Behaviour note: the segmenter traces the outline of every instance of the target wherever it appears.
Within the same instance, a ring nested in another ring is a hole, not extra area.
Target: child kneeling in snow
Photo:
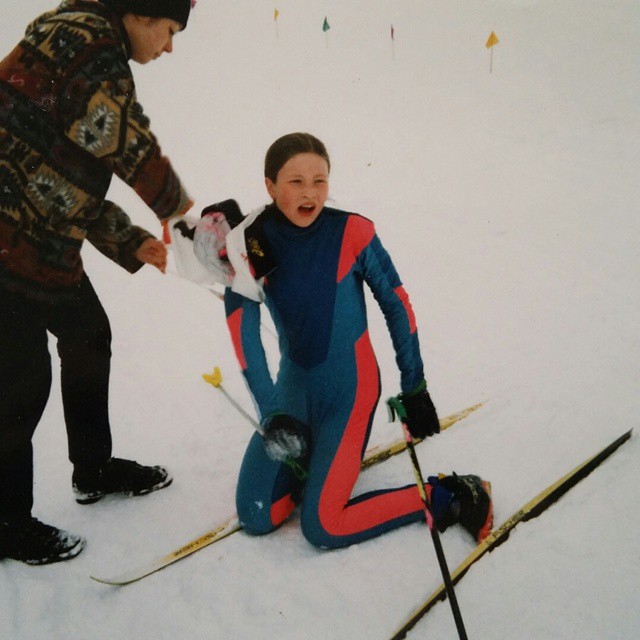
[[[352,496],[380,394],[379,371],[368,333],[363,283],[368,284],[383,312],[392,338],[401,377],[401,392],[398,397],[406,410],[408,431],[417,439],[440,432],[437,414],[427,390],[414,314],[400,279],[370,220],[359,215],[326,207],[330,162],[324,143],[307,133],[293,133],[274,141],[265,157],[265,183],[273,202],[234,228],[227,237],[230,285],[225,292],[226,317],[237,357],[260,414],[262,431],[252,437],[242,463],[236,497],[239,519],[248,534],[264,534],[275,530],[300,503],[302,531],[310,543],[323,548],[338,548],[362,541],[424,517],[422,501],[415,484]],[[426,486],[436,524],[441,531],[453,523],[461,523],[479,542],[490,533],[493,514],[489,484],[475,475],[457,476],[431,476]],[[264,300],[277,330],[281,357],[276,382],[270,376],[260,336],[260,303]],[[293,461],[307,470],[305,478],[295,471]],[[221,254],[219,243],[214,243],[214,262]]]

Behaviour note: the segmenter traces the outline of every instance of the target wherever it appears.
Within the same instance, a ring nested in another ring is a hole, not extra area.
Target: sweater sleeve
[[[135,253],[140,246],[145,240],[154,236],[140,227],[133,225],[128,215],[116,204],[108,200],[103,203],[100,215],[90,226],[87,233],[87,240],[104,255],[131,273],[135,273],[145,264],[136,258]]]
[[[150,128],[150,122],[137,100],[134,82],[122,43],[108,34],[78,49],[75,61],[66,70],[62,94],[65,98],[63,122],[65,134],[72,142],[102,162],[106,163],[114,173],[133,189],[161,220],[184,214],[193,204],[167,157],[163,155],[157,140]]]
[[[406,392],[413,390],[424,378],[424,369],[421,355],[415,316],[408,296],[388,253],[384,248],[374,231],[371,240],[358,257],[365,281],[370,288],[383,313],[392,341],[396,355],[396,361],[401,375],[400,379],[401,391]]]
[[[269,370],[265,352],[260,335],[260,304],[226,288],[224,299],[227,323],[237,359],[257,409],[260,421],[278,409],[276,397],[276,390]]]

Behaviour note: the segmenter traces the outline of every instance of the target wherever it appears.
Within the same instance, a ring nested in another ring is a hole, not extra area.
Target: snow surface
[[[635,0],[524,0],[282,1],[276,26],[273,2],[200,0],[186,32],[176,37],[174,54],[136,71],[139,96],[165,149],[200,207],[233,196],[246,211],[266,202],[261,170],[265,149],[278,136],[294,130],[310,130],[326,142],[333,160],[331,193],[336,205],[371,216],[402,275],[417,312],[430,389],[442,416],[483,400],[486,405],[473,416],[417,449],[424,471],[477,472],[493,482],[497,524],[557,478],[637,423],[639,338],[639,44],[640,4]],[[275,534],[257,539],[240,533],[132,586],[116,589],[92,582],[88,574],[108,575],[167,552],[210,529],[233,513],[236,476],[251,427],[201,375],[219,365],[228,391],[247,408],[252,406],[233,357],[220,302],[204,289],[146,267],[133,278],[87,246],[85,265],[111,318],[114,337],[111,413],[116,454],[171,467],[174,486],[142,499],[108,499],[85,508],[73,502],[59,389],[56,382],[35,440],[35,516],[84,535],[90,540],[84,552],[71,562],[37,568],[10,561],[0,562],[0,639],[97,640],[118,637],[140,640],[385,639],[442,580],[425,525],[416,524],[354,547],[329,553],[314,549],[302,538],[296,517]],[[630,639],[640,637],[638,435],[539,519],[518,526],[507,544],[482,559],[456,588],[470,639]],[[51,1],[2,2],[2,56],[18,41],[26,23],[51,5]],[[397,392],[398,378],[381,314],[371,305],[371,326],[383,376],[383,398]],[[413,478],[408,458],[400,455],[363,475],[358,489],[405,484]],[[417,639],[458,637],[447,602],[438,604],[408,637]],[[111,194],[138,223],[158,231],[156,219],[126,187],[114,183]],[[473,548],[468,535],[454,528],[441,536],[451,569]],[[376,416],[372,445],[400,435],[382,409]],[[491,71],[486,41],[492,30],[498,35]],[[273,354],[276,342],[267,333],[265,343]],[[321,31],[325,14],[332,29]]]

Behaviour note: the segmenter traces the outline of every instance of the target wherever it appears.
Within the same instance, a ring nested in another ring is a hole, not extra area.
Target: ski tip
[[[158,569],[154,569],[154,571],[148,571],[144,573],[136,573],[132,572],[128,574],[123,574],[119,576],[104,578],[91,575],[89,577],[95,582],[109,586],[116,587],[125,586],[134,582],[155,572]]]
[[[89,577],[94,581],[101,584],[113,587],[120,587],[125,586],[137,581],[146,576],[136,576],[132,578],[102,578],[90,575]]]
[[[114,586],[118,586],[118,583],[115,583],[111,580],[90,575],[89,578],[96,582],[102,584]]]

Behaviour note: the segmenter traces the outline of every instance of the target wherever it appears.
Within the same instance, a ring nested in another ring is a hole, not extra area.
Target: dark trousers
[[[0,522],[28,516],[33,504],[33,460],[32,437],[44,410],[50,393],[52,377],[47,331],[56,336],[61,368],[61,387],[68,442],[69,458],[74,465],[93,468],[111,457],[111,438],[108,411],[108,392],[111,351],[111,332],[108,318],[86,274],[70,300],[54,305],[27,301],[19,296],[0,290]]]

